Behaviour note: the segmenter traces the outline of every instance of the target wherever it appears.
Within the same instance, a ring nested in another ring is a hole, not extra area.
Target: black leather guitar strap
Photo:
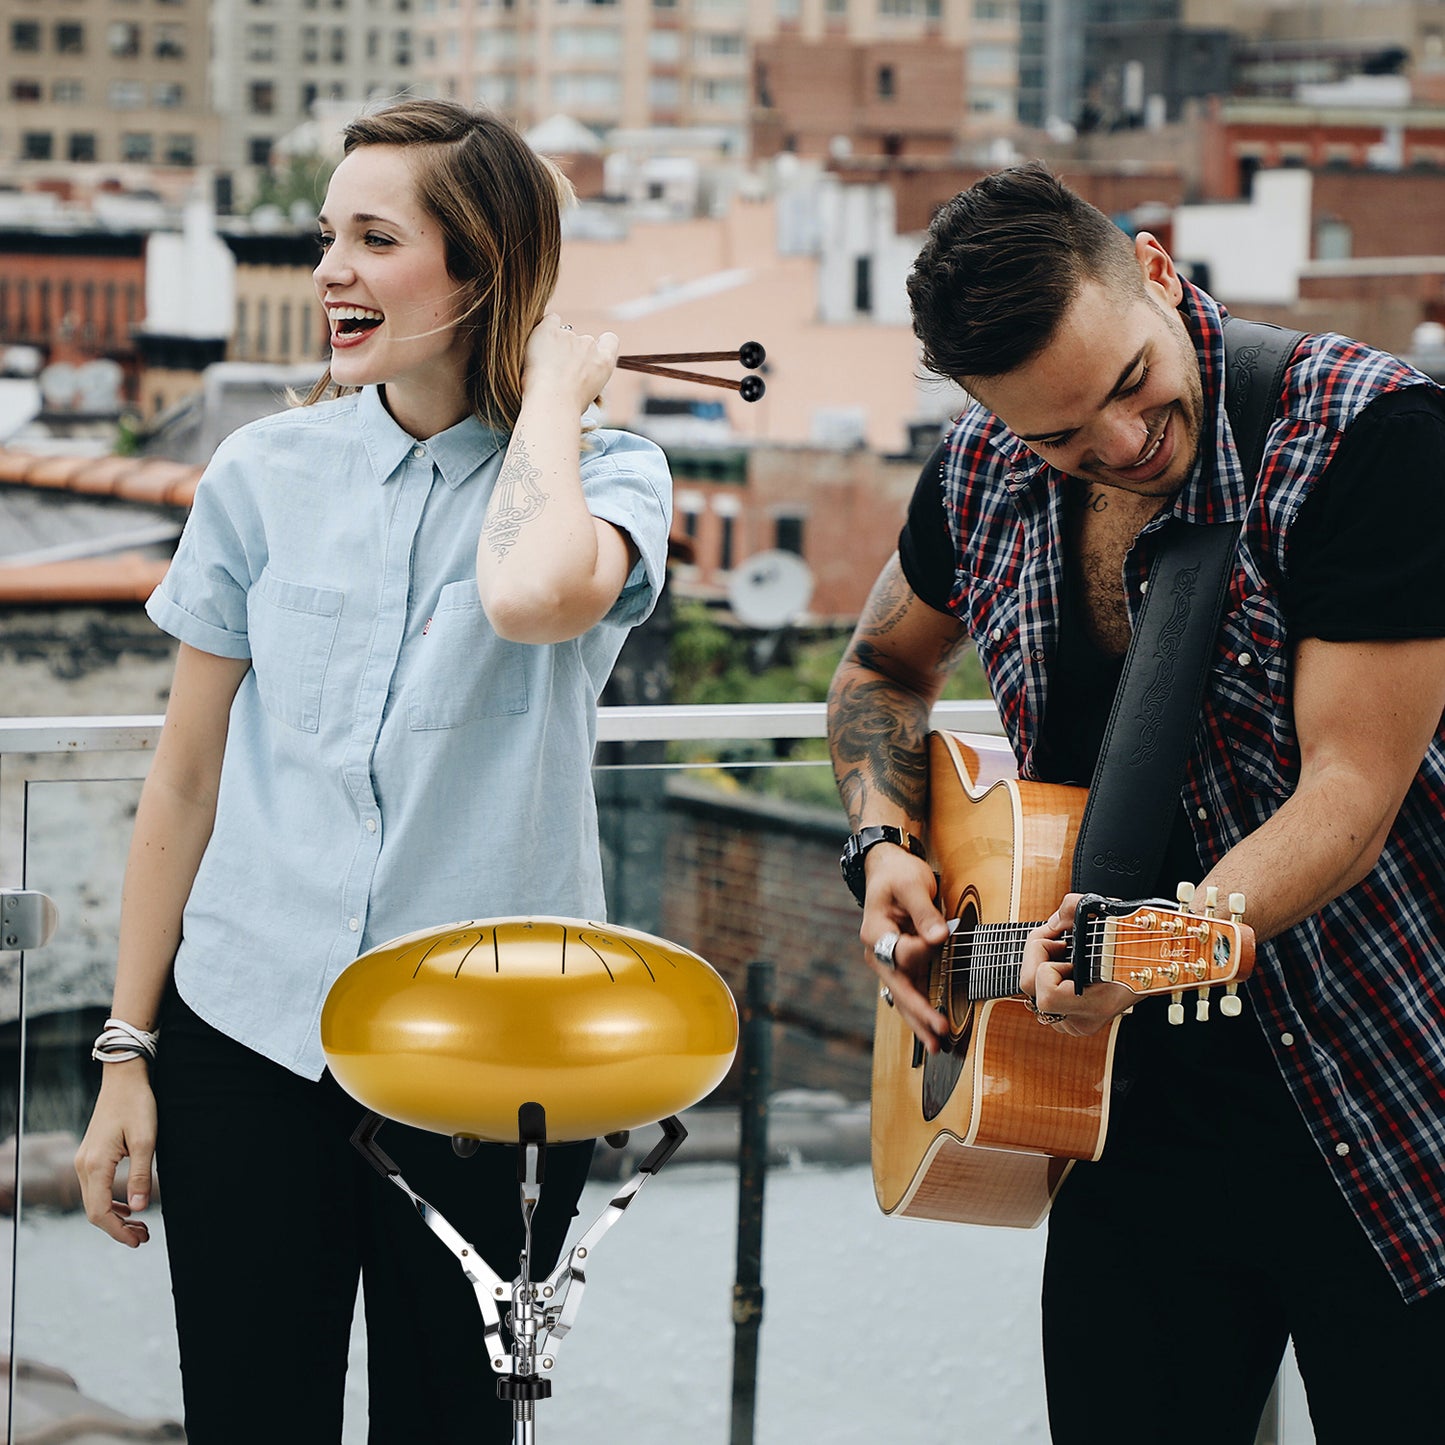
[[[1144,602],[1125,662],[1093,776],[1073,859],[1072,884],[1075,891],[1136,898],[1152,891],[1178,804],[1188,753],[1198,722],[1209,661],[1231,573],[1241,522],[1202,525],[1171,524],[1150,571]],[[1265,441],[1282,393],[1285,369],[1303,333],[1230,317],[1225,321],[1226,379],[1225,403],[1245,477],[1257,483]]]

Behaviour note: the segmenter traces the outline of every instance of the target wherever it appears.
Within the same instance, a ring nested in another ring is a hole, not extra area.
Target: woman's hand
[[[597,337],[575,332],[554,313],[548,313],[531,333],[526,348],[523,381],[524,398],[546,396],[565,398],[574,415],[579,416],[597,398],[614,371],[620,343],[615,333],[605,332]]]
[[[1021,992],[1036,1008],[1040,1021],[1050,1024],[1056,1032],[1078,1037],[1094,1034],[1134,1004],[1137,995],[1123,985],[1099,982],[1092,984],[1081,994],[1075,993],[1064,935],[1072,930],[1081,893],[1069,893],[1051,918],[1031,930],[1026,940],[1020,979]]]
[[[100,1095],[75,1162],[87,1217],[93,1224],[127,1247],[135,1248],[149,1240],[146,1223],[132,1216],[149,1206],[152,1190],[152,1170],[156,1133],[156,1107],[145,1060],[137,1059],[105,1064]],[[113,1200],[114,1181],[120,1160],[129,1157],[126,1203]]]
[[[932,1004],[926,991],[930,966],[948,935],[948,926],[936,903],[936,882],[930,865],[904,848],[882,842],[869,850],[864,861],[867,891],[860,937],[866,948],[865,959],[889,993],[896,1008],[929,1053],[937,1053],[950,1028],[947,1019]],[[891,935],[896,941],[891,945],[892,966],[879,956],[877,945]]]

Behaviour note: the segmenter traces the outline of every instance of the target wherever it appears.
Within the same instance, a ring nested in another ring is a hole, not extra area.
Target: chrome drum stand
[[[663,1136],[584,1234],[544,1280],[532,1280],[530,1263],[532,1218],[539,1200],[545,1169],[546,1127],[542,1105],[530,1102],[518,1110],[518,1181],[525,1232],[518,1276],[508,1283],[493,1271],[478,1251],[433,1206],[411,1189],[375,1138],[386,1119],[368,1111],[351,1139],[368,1163],[409,1198],[424,1222],[453,1254],[474,1291],[484,1320],[484,1339],[499,1398],[512,1403],[514,1445],[535,1445],[535,1402],[550,1397],[558,1344],[573,1328],[586,1284],[586,1267],[598,1240],[617,1222],[648,1178],[660,1171],[688,1135],[675,1115],[661,1120]],[[479,1141],[457,1135],[452,1146],[462,1157],[474,1153]],[[607,1138],[619,1146],[627,1140],[625,1132]],[[505,1349],[504,1328],[511,1341],[511,1351]],[[510,1299],[504,1321],[501,1306]]]

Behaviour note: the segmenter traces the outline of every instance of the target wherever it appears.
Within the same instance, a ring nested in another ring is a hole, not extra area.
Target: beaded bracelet
[[[144,1031],[116,1018],[107,1018],[104,1028],[94,1041],[91,1059],[104,1063],[125,1061],[142,1057],[152,1060],[156,1057],[160,1030]]]

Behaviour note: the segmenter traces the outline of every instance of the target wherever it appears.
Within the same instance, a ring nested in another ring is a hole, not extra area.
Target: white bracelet
[[[93,1042],[91,1059],[104,1063],[125,1061],[142,1057],[152,1060],[156,1057],[160,1030],[145,1031],[116,1018],[106,1018],[104,1029]]]

